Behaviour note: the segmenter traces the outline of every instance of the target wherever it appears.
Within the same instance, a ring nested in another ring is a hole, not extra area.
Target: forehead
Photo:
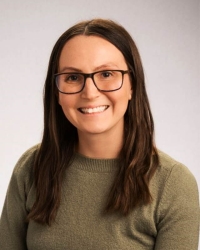
[[[116,64],[117,67],[122,67],[126,66],[125,58],[124,57],[120,50],[111,43],[105,39],[97,36],[78,35],[74,37],[67,41],[62,50],[59,61],[59,67],[60,69],[68,66],[82,68],[88,68],[86,67],[94,68],[104,64]]]

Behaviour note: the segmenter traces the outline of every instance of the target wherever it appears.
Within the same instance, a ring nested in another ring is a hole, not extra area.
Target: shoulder
[[[17,162],[14,168],[13,173],[13,177],[17,179],[21,179],[22,177],[25,181],[26,178],[30,178],[30,176],[32,172],[35,156],[38,150],[40,145],[39,144],[30,148],[24,152]]]
[[[198,189],[197,183],[195,178],[189,169],[184,165],[161,151],[159,151],[159,165],[155,174],[153,182],[154,190],[156,190],[161,206],[167,210],[171,205],[176,203],[179,204],[179,207],[188,207],[186,206],[194,207],[196,210],[198,207],[198,202],[199,198]]]
[[[7,199],[8,199],[12,200],[14,196],[16,201],[18,197],[21,201],[25,199],[29,193],[30,190],[33,185],[34,187],[34,178],[33,169],[35,156],[38,150],[39,146],[40,145],[37,145],[27,150],[19,159],[14,168],[10,181],[7,192]]]
[[[173,158],[165,153],[159,150],[158,152],[159,160],[159,165],[157,171],[158,176],[159,174],[159,178],[163,178],[167,181],[168,178],[178,178],[183,181],[184,180],[190,182],[190,181],[193,182],[197,183],[193,175],[189,169],[183,164]]]
[[[199,226],[199,197],[197,183],[191,171],[184,165],[163,152],[158,151],[159,157],[159,165],[152,179],[151,186],[152,196],[153,200],[152,204],[157,231],[156,244],[156,249],[189,249],[191,246],[194,250],[198,242]]]
[[[196,180],[194,176],[188,168],[183,164],[174,159],[168,155],[161,151],[158,151],[159,157],[159,165],[153,177],[151,183],[152,193],[162,204],[162,202],[170,204],[174,199],[181,201],[186,200],[193,199],[193,202],[196,203],[198,202],[198,188]]]
[[[33,164],[35,156],[38,150],[40,145],[38,145],[40,144],[36,145],[32,147],[25,151],[19,159],[14,169],[14,172],[17,173],[26,171],[26,169],[30,167]]]
[[[192,183],[196,184],[196,182],[195,178],[189,169],[183,164],[173,158],[165,153],[161,151],[158,151],[159,155],[159,166],[158,171],[159,171],[165,175],[165,178],[179,179],[179,182]]]

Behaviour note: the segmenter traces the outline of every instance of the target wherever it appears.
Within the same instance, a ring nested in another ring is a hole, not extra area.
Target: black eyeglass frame
[[[91,73],[74,72],[58,73],[54,74],[55,80],[56,85],[59,92],[65,94],[76,94],[81,92],[84,88],[86,83],[86,79],[89,78],[91,78],[92,79],[95,86],[98,90],[98,91],[103,92],[111,92],[119,90],[123,85],[124,75],[131,72],[131,70],[100,70],[102,71],[98,71]],[[121,72],[122,76],[122,82],[119,88],[112,90],[103,90],[99,89],[94,80],[94,75],[101,72],[108,72],[110,71]],[[57,76],[61,75],[65,75],[63,74],[79,74],[83,76],[84,78],[84,82],[82,87],[80,91],[75,92],[71,93],[64,92],[59,89],[57,82]]]

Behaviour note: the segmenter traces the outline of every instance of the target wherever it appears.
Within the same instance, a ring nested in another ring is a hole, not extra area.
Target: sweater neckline
[[[92,158],[88,157],[76,152],[74,155],[73,161],[71,165],[72,165],[73,168],[77,168],[86,171],[99,173],[97,172],[112,172],[118,170],[120,164],[120,160],[116,158],[112,159],[104,159]]]

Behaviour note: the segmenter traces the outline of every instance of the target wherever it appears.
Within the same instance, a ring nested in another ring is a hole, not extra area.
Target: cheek
[[[58,97],[58,101],[61,106],[62,108],[63,106],[63,108],[72,106],[74,102],[74,97],[73,99],[71,95],[67,95],[60,93]]]
[[[62,109],[66,117],[68,118],[68,114],[70,113],[70,108],[72,108],[73,104],[73,100],[70,100],[72,99],[68,96],[64,96],[66,95],[59,94],[58,101],[58,102]]]
[[[111,102],[115,113],[119,115],[120,116],[126,112],[129,100],[131,99],[131,92],[126,90],[122,91],[111,92],[111,93],[109,97],[109,98]]]

